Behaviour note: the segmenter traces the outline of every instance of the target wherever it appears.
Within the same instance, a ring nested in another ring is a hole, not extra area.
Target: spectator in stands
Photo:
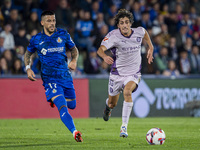
[[[161,25],[164,24],[164,16],[160,14],[159,14],[155,20],[153,21],[153,25],[152,29],[153,35],[155,35],[161,32],[162,32],[161,29]]]
[[[175,60],[175,63],[178,57],[178,50],[176,46],[176,38],[174,37],[170,37],[169,42],[168,50],[168,54],[169,58]]]
[[[185,44],[184,42],[183,45],[178,48],[178,53],[181,53],[183,51],[187,51],[188,54],[190,54],[192,50],[192,44],[193,46],[192,39],[193,38],[187,37],[186,40]]]
[[[195,45],[192,47],[192,51],[190,55],[189,55],[191,67],[191,73],[200,73],[200,60],[199,47]]]
[[[3,57],[1,57],[0,60],[0,72],[1,76],[3,74],[9,74],[10,73],[8,67],[6,59]]]
[[[196,31],[194,31],[192,35],[193,46],[194,45],[196,45],[200,47],[200,39],[199,41],[200,37],[200,34]]]
[[[92,49],[93,41],[93,36],[95,29],[94,23],[93,22],[90,17],[90,13],[89,11],[85,11],[84,14],[83,18],[85,20],[82,20],[82,19],[77,21],[76,28],[76,34],[77,32],[75,40],[77,44],[77,46],[81,49],[87,49],[85,50],[90,51]]]
[[[183,14],[183,19],[179,20],[178,25],[178,29],[179,31],[181,27],[185,25],[189,26],[188,27],[188,30],[192,29],[192,20],[190,18],[189,13],[185,12]]]
[[[174,60],[169,60],[168,65],[168,69],[166,69],[163,73],[164,76],[167,76],[176,77],[180,75],[180,73],[176,67],[176,64]]]
[[[1,11],[4,18],[4,20],[6,23],[9,18],[10,16],[10,10],[12,9],[13,5],[12,4],[12,0],[4,0],[4,3],[2,7],[1,6]]]
[[[142,13],[142,19],[138,24],[138,25],[134,23],[135,24],[134,27],[139,26],[141,26],[145,28],[145,29],[150,28],[152,27],[152,23],[150,19],[149,11],[145,11],[143,12]]]
[[[176,13],[177,12],[174,11],[170,12],[169,17],[166,17],[165,20],[166,25],[167,23],[169,33],[170,35],[175,36],[175,35],[177,32],[177,26],[178,22]]]
[[[91,16],[92,20],[96,20],[98,17],[99,12],[100,14],[99,7],[99,2],[96,0],[92,2],[91,12]],[[104,15],[103,12],[102,15]]]
[[[25,24],[26,24],[26,29],[28,34],[30,34],[33,29],[37,29],[39,32],[42,31],[42,27],[38,19],[38,15],[36,11],[35,10],[31,12],[30,15],[30,16],[27,20]]]
[[[26,0],[21,2],[23,7],[23,11],[22,15],[23,13],[23,18],[26,20],[28,20],[30,17],[32,10],[36,11],[37,13],[38,9],[36,9],[40,6],[37,4],[40,4],[35,1],[31,0]]]
[[[24,74],[22,66],[22,63],[20,59],[15,59],[13,65],[12,70],[12,74],[16,74],[15,75],[17,74],[20,75],[20,74]]]
[[[163,47],[165,46],[161,47],[159,54],[160,55],[156,55],[155,57],[155,61],[158,71],[162,74],[163,71],[167,69],[168,61],[169,60],[168,55],[168,51],[167,47]]]
[[[100,28],[100,32],[98,33],[94,42],[94,47],[97,48],[100,46],[103,39],[105,37],[109,30],[108,31],[108,27],[106,24],[104,25]]]
[[[182,20],[183,19],[183,15],[182,12],[183,14],[182,10],[183,10],[181,5],[177,3],[176,6],[176,10],[175,8],[176,12],[178,21]]]
[[[117,13],[117,9],[116,5],[112,4],[114,5],[111,5],[105,15],[105,19],[107,20],[111,17],[114,17]]]
[[[4,41],[4,37],[1,37],[0,35],[0,57],[1,55],[5,50],[4,46],[3,48]]]
[[[24,62],[24,58],[25,48],[22,46],[20,45],[16,47],[15,52],[16,57],[20,59],[20,60]]]
[[[157,35],[153,37],[153,41],[151,42],[153,42],[154,50],[154,55],[153,53],[154,57],[159,54],[159,52],[161,48],[161,34],[157,34]]]
[[[153,22],[156,17],[157,19],[157,17],[160,12],[160,6],[159,2],[155,2],[153,5],[153,6],[150,10],[149,12],[150,16],[150,20]]]
[[[70,34],[70,35],[73,34],[74,30],[74,27],[75,23],[73,17],[72,12],[70,8],[67,0],[59,0],[59,4],[56,10],[55,11],[56,16],[57,16],[56,20],[57,24],[57,26],[62,28],[66,28]]]
[[[160,13],[163,17],[169,17],[169,7],[167,3],[165,3],[164,5],[163,3],[162,9]]]
[[[14,58],[13,55],[14,54],[10,51],[12,50],[8,50],[8,49],[4,51],[2,57],[4,57],[6,60],[8,68],[8,70],[11,70]]]
[[[192,6],[194,6],[197,12],[197,15],[200,15],[200,1],[198,0],[192,0]]]
[[[15,46],[18,47],[19,46],[23,46],[25,50],[27,46],[28,46],[29,42],[27,38],[26,37],[26,29],[23,27],[19,27],[18,32],[18,33],[14,38],[15,42]]]
[[[194,23],[192,28],[194,32],[195,31],[200,32],[200,17],[198,16],[195,21],[195,23]]]
[[[128,10],[133,13],[132,10],[135,10],[131,8],[135,7],[134,6],[134,1],[136,0],[123,0],[122,3],[121,8],[126,8],[124,9]]]
[[[189,62],[188,52],[185,50],[180,53],[179,65],[181,74],[185,74],[186,75],[190,74],[191,69],[190,60]]]
[[[98,13],[97,16],[96,22],[98,30],[103,26],[105,25],[104,16],[104,14],[102,13]]]
[[[177,35],[176,33],[176,42],[177,45],[175,46],[179,47],[183,45],[185,43],[188,36],[187,31],[188,33],[188,26],[186,25],[184,25],[180,28],[180,32],[177,33],[177,31],[176,31]]]
[[[1,7],[0,9],[0,32],[3,30],[4,18],[1,11]]]
[[[198,17],[197,12],[196,14],[196,10],[194,6],[191,6],[190,9],[190,13],[189,14],[191,19],[194,20]]]
[[[164,0],[160,1],[156,0],[151,1],[141,0],[97,0],[56,0],[58,1],[50,0],[27,0],[23,1],[19,0],[0,0],[0,57],[2,57],[4,51],[7,49],[11,50],[14,58],[17,57],[21,59],[23,55],[26,46],[28,42],[25,39],[25,35],[29,41],[32,35],[34,35],[42,30],[38,15],[40,13],[40,9],[51,9],[56,11],[57,17],[57,26],[67,27],[71,35],[74,35],[74,40],[80,50],[80,64],[82,64],[81,70],[84,70],[83,65],[83,59],[85,59],[86,55],[93,46],[97,47],[100,43],[97,39],[101,39],[104,34],[107,30],[106,23],[108,26],[108,32],[116,28],[113,16],[117,13],[118,6],[126,8],[132,12],[134,16],[134,22],[133,27],[142,26],[146,28],[154,44],[154,57],[159,54],[159,52],[162,46],[167,46],[168,50],[168,57],[176,62],[178,67],[180,67],[180,52],[187,50],[191,66],[191,73],[196,73],[194,69],[196,65],[193,52],[193,47],[200,46],[200,4],[200,0],[194,0],[190,1],[184,0],[168,1]],[[142,73],[155,73],[156,71],[151,72],[148,70],[154,70],[157,68],[153,65],[149,66],[146,62],[143,68]],[[23,38],[16,34],[20,32],[22,26],[25,22],[26,33]],[[146,58],[145,48],[145,44],[142,49],[142,57]],[[84,12],[90,12],[91,16],[90,19],[86,19],[87,13]],[[5,29],[9,29],[10,31],[6,33]],[[10,29],[9,24],[13,27]],[[67,12],[71,10],[71,14]],[[156,15],[156,19],[152,20]],[[79,26],[79,29],[75,28]],[[23,58],[22,60],[22,66],[23,64]]]
[[[18,28],[23,25],[22,19],[21,21],[19,18],[18,10],[16,9],[12,9],[10,12],[10,16],[7,22],[10,24],[11,24],[12,28],[11,33],[15,36],[18,32]]]
[[[10,24],[6,24],[4,27],[4,29],[0,34],[1,37],[4,37],[4,43],[3,47],[6,49],[14,49],[15,45],[14,41],[14,37],[12,33],[11,32],[12,28]]]
[[[108,24],[109,32],[116,28],[115,23],[114,17],[110,17],[108,21]]]
[[[135,23],[134,21],[134,23],[138,24],[142,19],[142,14],[140,9],[140,5],[139,1],[135,1],[132,6],[131,8],[131,12],[133,13]]]
[[[91,9],[92,0],[78,0],[78,6],[82,9],[86,11],[89,11],[90,13]]]
[[[168,42],[170,38],[170,34],[168,32],[168,26],[166,24],[162,24],[161,27],[161,34],[160,32],[161,40],[161,45],[164,46],[168,46]]]
[[[96,48],[93,47],[90,51],[88,56],[84,62],[84,69],[85,73],[90,74],[98,74],[100,73],[101,63],[101,59],[97,56],[97,52]]]

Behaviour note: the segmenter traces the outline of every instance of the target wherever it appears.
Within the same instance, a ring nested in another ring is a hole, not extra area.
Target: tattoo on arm
[[[79,53],[77,48],[75,47],[71,49],[71,53],[72,61],[73,59],[77,61],[78,59],[78,57]]]
[[[31,55],[34,53],[32,53],[27,50],[25,53],[24,58],[24,60],[25,66],[30,65],[31,61]]]

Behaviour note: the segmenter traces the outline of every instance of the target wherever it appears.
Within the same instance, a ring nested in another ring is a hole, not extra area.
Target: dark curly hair
[[[117,14],[114,18],[116,26],[119,22],[120,18],[124,18],[125,17],[129,18],[131,25],[134,21],[133,20],[133,14],[129,11],[125,9],[120,9]]]

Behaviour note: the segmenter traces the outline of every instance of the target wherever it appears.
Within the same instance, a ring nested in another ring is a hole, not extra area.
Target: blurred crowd
[[[200,56],[199,52],[200,46],[200,0],[22,0],[0,0],[0,74],[25,74],[24,58],[24,54],[29,43],[30,38],[42,30],[42,26],[40,24],[40,16],[43,10],[52,10],[55,12],[56,16],[57,27],[64,28],[69,32],[80,52],[77,69],[73,73],[74,75],[89,74],[108,74],[110,70],[110,66],[109,66],[97,56],[97,50],[102,40],[109,31],[117,28],[115,25],[114,17],[119,9],[124,8],[132,12],[134,17],[133,28],[140,26],[144,27],[151,37],[154,47],[154,62],[150,65],[147,63],[146,54],[148,47],[147,43],[143,43],[141,52],[142,54],[142,74],[162,74],[165,76],[178,76],[181,74],[187,75],[192,74],[200,74]],[[36,74],[40,74],[40,63],[37,54],[34,54],[32,60],[32,69]],[[68,61],[70,61],[71,57],[70,51],[67,51]],[[107,54],[112,55],[108,50]]]

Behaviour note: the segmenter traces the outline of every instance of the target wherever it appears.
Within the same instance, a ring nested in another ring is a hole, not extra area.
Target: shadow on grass
[[[75,143],[77,143],[76,141],[72,139],[72,141],[62,141],[58,142],[47,139],[43,139],[39,138],[38,139],[34,138],[35,139],[29,138],[13,138],[5,139],[4,137],[5,142],[0,142],[0,149],[13,148],[23,148],[40,147],[56,147],[65,146],[65,148],[69,148],[73,145],[78,145]],[[33,142],[28,142],[31,141]]]

